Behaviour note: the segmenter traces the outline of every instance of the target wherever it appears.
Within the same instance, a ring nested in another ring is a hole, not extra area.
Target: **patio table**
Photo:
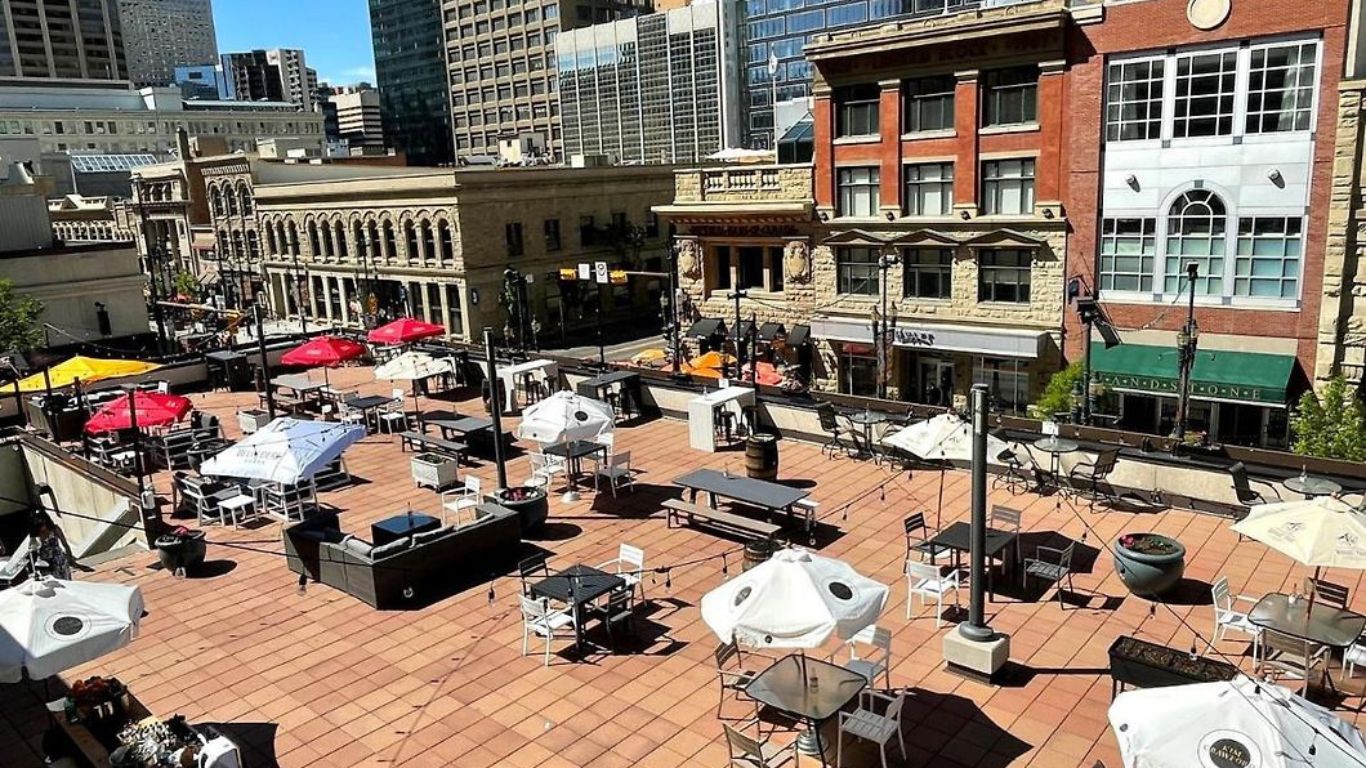
[[[1366,616],[1316,601],[1311,612],[1308,598],[1301,598],[1293,603],[1288,595],[1281,593],[1271,593],[1260,599],[1248,614],[1249,621],[1257,626],[1314,643],[1344,650],[1354,644],[1366,628]]]
[[[532,584],[530,590],[532,596],[545,598],[570,606],[573,614],[576,646],[582,647],[584,643],[583,608],[609,593],[625,587],[626,582],[621,576],[605,572],[590,566],[577,564]]]
[[[875,425],[882,424],[887,421],[887,415],[881,412],[874,412],[870,410],[865,410],[848,415],[849,420],[853,423],[861,425],[863,429],[864,443],[859,449],[860,455],[871,455],[876,459],[880,459],[873,449],[873,429]]]
[[[443,438],[450,439],[452,432],[463,435],[492,429],[492,421],[486,418],[474,416],[464,416],[460,414],[442,411],[436,411],[429,414],[424,414],[421,418],[422,430],[425,434],[427,426],[433,426],[442,432]]]
[[[369,429],[372,417],[378,409],[394,402],[393,398],[380,395],[368,395],[348,399],[343,402],[346,407],[362,412],[367,429]],[[380,431],[377,422],[374,431]]]
[[[639,402],[639,374],[632,371],[613,371],[580,381],[575,388],[576,392],[582,396],[605,402],[604,391],[612,385],[618,383],[622,385],[622,399],[619,404],[624,412],[630,413],[630,404]]]
[[[1312,476],[1302,475],[1286,479],[1282,484],[1290,491],[1301,494],[1308,500],[1320,496],[1326,496],[1339,493],[1343,490],[1340,484],[1327,478]]]
[[[573,440],[545,447],[543,453],[553,456],[558,456],[567,460],[568,465],[567,490],[577,485],[579,477],[582,473],[581,466],[583,458],[594,454],[606,452],[606,446],[596,442],[584,440]]]
[[[809,496],[807,490],[762,480],[725,473],[712,469],[698,469],[673,479],[674,483],[689,490],[689,500],[695,503],[698,492],[706,492],[709,497],[709,506],[715,509],[717,497],[727,498],[751,506],[771,511],[783,511],[793,518],[797,513],[796,504]],[[814,538],[815,517],[813,509],[804,508],[802,512],[807,533]]]
[[[954,569],[961,569],[961,554],[971,550],[971,524],[961,521],[954,523],[929,540],[930,547],[952,550],[954,557]],[[984,554],[987,558],[1001,557],[1003,569],[1008,573],[1013,573],[1018,566],[1015,560],[1015,543],[1017,534],[988,527],[986,531],[986,540]],[[987,582],[989,595],[994,599],[993,569],[987,569]]]
[[[387,518],[372,524],[371,529],[372,541],[375,546],[386,544],[416,533],[438,530],[441,525],[441,521],[435,517],[424,514],[408,512],[403,514]]]
[[[745,688],[746,694],[760,703],[807,723],[809,727],[798,737],[797,746],[803,753],[820,755],[824,765],[824,745],[820,733],[820,726],[852,702],[867,685],[867,680],[863,675],[826,661],[797,654],[791,654],[778,660],[754,678]]]

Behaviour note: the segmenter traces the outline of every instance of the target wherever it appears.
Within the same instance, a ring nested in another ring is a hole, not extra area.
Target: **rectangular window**
[[[921,78],[907,81],[904,88],[905,130],[909,133],[948,130],[953,129],[955,116],[954,103],[956,80],[952,75]]]
[[[1151,140],[1161,138],[1165,61],[1154,60],[1113,63],[1107,69],[1107,141]]]
[[[992,404],[1001,411],[1022,415],[1031,401],[1029,390],[1029,377],[1025,362],[1017,359],[1007,359],[976,357],[974,361],[974,384],[986,384],[989,389]]]
[[[1252,50],[1249,86],[1246,132],[1250,134],[1309,130],[1314,102],[1314,91],[1317,44],[1312,42],[1273,46]]]
[[[741,246],[736,249],[737,255],[737,287],[741,290],[753,288],[762,290],[765,286],[764,279],[764,248],[756,246]]]
[[[875,249],[864,247],[838,247],[836,251],[837,275],[837,293],[844,294],[878,296],[880,291],[878,253]]]
[[[880,87],[874,83],[844,87],[835,89],[835,97],[837,113],[837,137],[877,136],[879,129],[879,111]]]
[[[727,246],[718,246],[712,250],[709,271],[712,279],[708,281],[712,290],[729,290],[731,286],[731,249]]]
[[[904,268],[904,279],[903,296],[909,298],[934,299],[950,299],[952,290],[952,251],[947,248],[916,248],[902,250],[901,257]]]
[[[953,202],[953,163],[931,163],[905,166],[903,171],[905,190],[903,213],[908,216],[946,216],[950,214]]]
[[[1034,206],[1035,162],[1032,158],[985,162],[983,166],[983,210],[985,215],[1032,215]]]
[[[1155,231],[1156,220],[1152,218],[1128,219],[1107,218],[1102,221],[1100,249],[1100,290],[1108,291],[1152,292],[1155,269],[1156,247]]]
[[[520,222],[510,222],[505,225],[505,239],[508,256],[520,256],[524,253],[523,230]]]
[[[1235,258],[1234,295],[1288,299],[1297,299],[1302,251],[1302,217],[1254,217],[1239,219],[1238,226],[1237,254]]]
[[[647,211],[645,218],[646,222],[645,227],[645,237],[649,239],[657,239],[660,235],[660,223],[658,215],[652,211]]]
[[[837,168],[838,207],[837,215],[851,217],[871,217],[876,215],[879,201],[880,183],[880,169],[875,166],[865,167]]]
[[[982,78],[983,96],[983,127],[1030,124],[1037,121],[1037,94],[1039,71],[1037,66],[1029,66],[987,71]]]
[[[543,222],[545,250],[549,253],[561,250],[561,241],[559,219],[547,219]]]
[[[877,358],[866,345],[843,344],[839,356],[840,392],[849,395],[871,397],[877,394]]]
[[[1237,55],[1233,50],[1213,53],[1178,56],[1176,62],[1176,76],[1173,136],[1177,138],[1230,135],[1232,131],[1236,79]]]
[[[978,256],[979,276],[979,302],[1030,303],[1032,251],[1023,249],[982,249]]]

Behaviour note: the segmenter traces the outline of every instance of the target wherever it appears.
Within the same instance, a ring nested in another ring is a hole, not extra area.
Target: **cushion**
[[[342,542],[342,546],[346,551],[364,558],[370,558],[373,548],[372,544],[366,541],[360,539],[353,535],[348,535]]]
[[[409,537],[403,537],[399,539],[383,545],[374,547],[370,554],[372,558],[377,560],[408,549],[411,547],[412,542]]]
[[[430,531],[420,532],[412,535],[413,546],[419,546],[426,543],[443,536],[451,531],[447,528]]]

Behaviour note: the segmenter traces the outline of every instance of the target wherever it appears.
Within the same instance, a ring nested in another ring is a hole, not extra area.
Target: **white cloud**
[[[374,66],[357,66],[342,70],[332,75],[319,77],[320,80],[336,85],[348,85],[363,81],[373,84],[377,81]]]

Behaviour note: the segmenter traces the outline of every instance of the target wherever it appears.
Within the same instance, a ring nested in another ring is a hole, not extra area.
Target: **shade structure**
[[[308,367],[335,367],[347,361],[359,358],[364,355],[366,350],[364,346],[348,339],[329,336],[318,336],[284,354],[280,361],[286,365]]]
[[[1233,526],[1234,531],[1265,544],[1305,565],[1320,568],[1366,569],[1366,515],[1340,499],[1329,497],[1318,497],[1311,500],[1273,503],[1253,506],[1246,517]]]
[[[972,435],[969,422],[952,414],[941,414],[927,420],[913,424],[883,439],[881,443],[928,461],[972,461]],[[1001,452],[1007,449],[1006,443],[998,438],[987,435],[987,461],[994,463]]]
[[[144,609],[143,597],[137,586],[46,579],[30,581],[0,593],[0,683],[20,682],[25,674],[34,679],[47,678],[77,665],[91,661],[126,645],[135,637]]]
[[[1132,690],[1117,695],[1109,710],[1109,720],[1116,735],[1125,768],[1282,768],[1310,766],[1317,768],[1360,768],[1366,758],[1366,744],[1357,730],[1329,711],[1279,686],[1241,677],[1231,681]]]
[[[591,440],[605,433],[613,431],[615,426],[615,412],[607,403],[568,391],[560,391],[526,408],[516,431],[517,437],[548,445],[574,440]]]
[[[159,364],[133,360],[104,359],[76,356],[47,369],[46,378],[43,372],[31,375],[19,381],[19,389],[24,392],[44,391],[49,385],[54,388],[68,386],[78,379],[84,384],[110,379],[141,374],[160,368]]]
[[[177,395],[138,391],[133,393],[130,406],[130,396],[126,394],[108,403],[92,416],[85,426],[85,431],[91,434],[130,429],[135,417],[138,428],[164,426],[180,421],[193,409],[190,399]]]
[[[405,317],[393,321],[370,331],[367,335],[368,340],[375,343],[390,344],[401,344],[442,335],[446,333],[446,329],[442,326],[413,318]]]
[[[889,591],[888,587],[860,574],[845,562],[815,554],[800,548],[788,548],[776,553],[768,560],[724,583],[702,597],[701,606],[703,620],[723,642],[734,641],[755,647],[808,649],[818,647],[832,635],[847,639],[876,621],[884,609]]]
[[[293,484],[310,478],[340,456],[344,450],[365,436],[365,427],[360,425],[315,421],[303,421],[283,416],[272,421],[245,439],[204,462],[200,474],[248,479],[257,479],[286,484]]]

